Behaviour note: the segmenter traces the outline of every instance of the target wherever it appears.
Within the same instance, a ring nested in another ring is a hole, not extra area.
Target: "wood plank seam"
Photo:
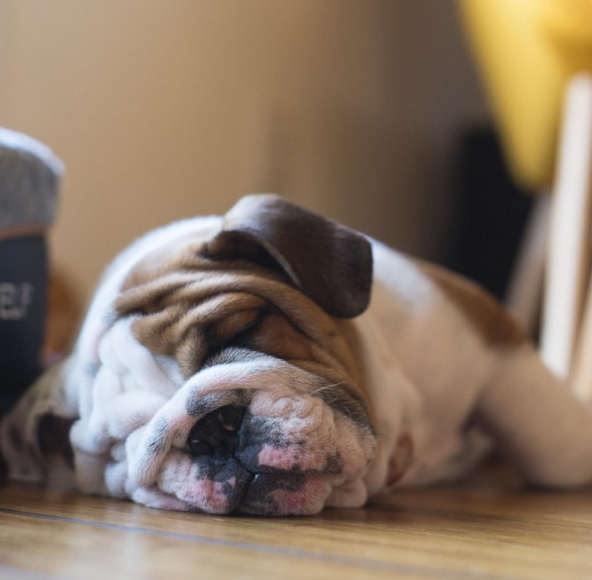
[[[277,556],[290,557],[307,561],[315,561],[323,563],[359,568],[362,574],[364,570],[399,574],[422,578],[432,578],[436,580],[459,580],[476,578],[473,570],[446,570],[433,567],[373,560],[336,554],[331,554],[292,548],[288,548],[213,538],[197,535],[158,531],[147,528],[108,523],[61,516],[55,516],[7,508],[0,508],[0,514],[42,519],[56,522],[83,525],[115,531],[136,533],[169,539],[192,542],[204,545],[211,545],[224,548],[236,549]],[[478,577],[482,580],[520,580],[514,576],[501,576],[480,573]]]

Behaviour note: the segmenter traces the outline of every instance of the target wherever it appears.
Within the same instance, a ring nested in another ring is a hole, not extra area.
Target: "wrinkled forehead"
[[[120,287],[122,294],[137,288],[142,291],[159,281],[175,281],[180,274],[189,274],[193,275],[197,272],[219,276],[223,272],[239,272],[252,271],[265,278],[278,279],[286,282],[290,280],[277,264],[259,248],[246,242],[242,244],[243,252],[236,256],[222,254],[213,259],[210,251],[212,241],[220,231],[220,223],[207,221],[203,227],[200,221],[199,226],[188,232],[182,231],[176,236],[157,240],[145,248],[129,268]]]
[[[138,250],[134,252],[135,258],[128,266],[126,274],[120,287],[122,292],[147,283],[171,272],[181,270],[187,267],[188,263],[197,258],[209,240],[220,230],[220,220],[201,220],[194,224],[194,220],[188,220],[186,228],[176,227],[174,223],[163,230],[170,231],[169,235],[155,233],[147,235],[148,239],[137,244]],[[134,251],[133,245],[130,251]]]

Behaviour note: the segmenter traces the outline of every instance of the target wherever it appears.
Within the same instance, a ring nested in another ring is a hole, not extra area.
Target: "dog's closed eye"
[[[219,363],[220,354],[224,351],[232,347],[237,348],[249,348],[251,345],[249,340],[252,334],[263,320],[270,312],[266,309],[255,309],[238,312],[233,314],[208,326],[204,331],[204,337],[207,347],[207,353],[205,357],[203,367],[212,366]]]

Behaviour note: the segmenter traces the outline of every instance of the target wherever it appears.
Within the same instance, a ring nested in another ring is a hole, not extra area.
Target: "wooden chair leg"
[[[592,279],[589,284],[581,326],[575,350],[569,383],[572,390],[577,397],[585,401],[592,401]]]
[[[550,369],[559,376],[567,378],[570,372],[589,273],[590,248],[592,139],[592,75],[576,75],[568,85],[559,154],[555,189],[553,193],[549,248],[543,310],[541,344],[541,356]]]
[[[505,301],[507,307],[516,320],[530,337],[534,338],[540,318],[544,280],[545,265],[547,252],[551,203],[551,195],[547,192],[542,192],[537,198],[528,221],[511,277]]]

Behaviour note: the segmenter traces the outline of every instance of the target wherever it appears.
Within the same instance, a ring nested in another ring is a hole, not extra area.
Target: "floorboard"
[[[315,517],[283,518],[224,517],[153,510],[127,502],[26,485],[5,484],[0,487],[0,579],[149,579],[206,578],[365,579],[377,578],[424,579],[592,579],[592,490],[558,493],[524,490],[495,465],[480,472],[468,483],[429,489],[401,491],[378,499],[365,508],[345,510],[330,509]]]

